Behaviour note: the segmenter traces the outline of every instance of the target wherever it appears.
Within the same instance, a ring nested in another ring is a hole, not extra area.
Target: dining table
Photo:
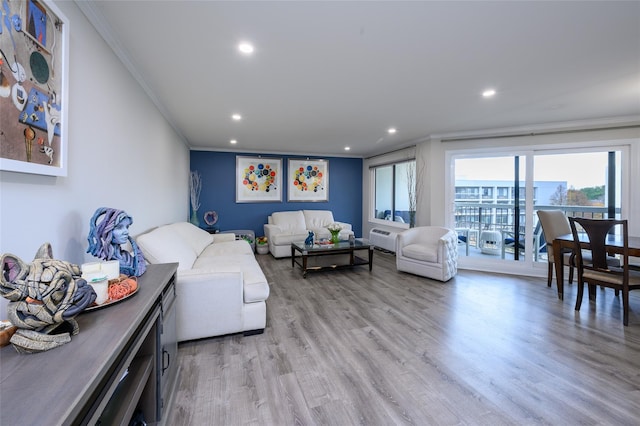
[[[564,278],[564,273],[563,256],[555,256],[554,261],[556,276],[558,295],[559,300],[563,300]],[[566,249],[574,249],[574,238],[572,234],[565,234],[559,236],[553,240],[553,253],[560,253]],[[623,254],[624,245],[622,235],[612,235],[607,236],[606,247],[607,252],[612,255],[619,254]],[[629,256],[640,257],[640,237],[636,236],[628,236],[628,244]],[[578,233],[580,244],[583,249],[589,249],[589,239],[586,233]]]

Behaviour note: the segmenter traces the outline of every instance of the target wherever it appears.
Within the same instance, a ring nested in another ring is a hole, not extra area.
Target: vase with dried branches
[[[190,222],[196,226],[199,226],[198,210],[200,207],[200,195],[202,187],[202,182],[200,173],[197,171],[190,171],[190,179],[189,183],[190,191],[191,217]]]
[[[417,204],[417,194],[421,187],[423,171],[423,167],[418,165],[418,159],[408,162],[406,167],[407,179],[408,200],[409,206],[409,224],[410,228],[415,227]]]
[[[408,202],[409,204],[409,225],[412,229],[415,225],[416,201],[416,166],[415,162],[409,162],[406,167],[407,177]]]

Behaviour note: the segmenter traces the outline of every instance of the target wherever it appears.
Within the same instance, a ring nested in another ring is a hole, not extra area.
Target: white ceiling
[[[302,153],[306,155],[339,155],[368,156],[408,145],[433,135],[584,120],[614,121],[640,115],[640,2],[586,2],[394,1],[378,2],[360,1],[232,2],[210,1],[81,1],[77,3],[152,97],[165,116],[193,149],[234,150],[262,153]],[[235,46],[244,39],[255,43],[256,51],[250,58],[240,55]],[[483,99],[481,92],[494,87],[498,94],[492,99]],[[243,115],[241,122],[232,121],[230,115],[237,112]],[[397,135],[386,135],[387,127],[398,127]],[[237,139],[237,145],[230,145],[230,139]]]

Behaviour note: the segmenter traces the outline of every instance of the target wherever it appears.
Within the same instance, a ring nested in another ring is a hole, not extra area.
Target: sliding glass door
[[[485,262],[500,261],[525,263],[547,262],[546,243],[536,214],[537,210],[556,209],[564,211],[567,216],[594,217],[620,217],[623,202],[622,198],[623,160],[626,148],[592,148],[576,150],[530,150],[515,154],[486,153],[474,155],[465,154],[451,156],[454,173],[454,207],[452,221],[459,235],[459,253],[462,258],[482,258]]]
[[[485,156],[473,158],[455,158],[455,214],[455,227],[458,232],[460,245],[463,246],[462,254],[467,256],[474,254],[503,259],[522,260],[524,252],[526,218],[524,213],[525,209],[526,190],[524,186],[526,167],[520,156]]]
[[[621,184],[622,178],[622,153],[619,149],[609,151],[579,152],[558,153],[554,152],[542,152],[534,155],[533,179],[537,192],[537,196],[534,203],[534,215],[536,210],[563,210],[567,216],[594,218],[620,218],[622,198]],[[547,262],[546,244],[552,242],[546,242],[541,234],[538,260]]]

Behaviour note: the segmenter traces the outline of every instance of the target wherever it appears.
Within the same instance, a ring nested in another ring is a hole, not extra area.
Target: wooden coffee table
[[[302,242],[292,243],[291,248],[292,267],[298,264],[302,269],[304,279],[308,271],[316,271],[330,269],[336,269],[361,265],[369,265],[369,271],[372,271],[373,253],[374,246],[369,244],[369,241],[365,239],[356,239],[354,243],[346,241],[342,241],[336,244],[327,245],[323,244],[306,245]],[[367,259],[357,256],[355,252],[368,250],[368,255]],[[296,252],[300,253],[296,258]]]

